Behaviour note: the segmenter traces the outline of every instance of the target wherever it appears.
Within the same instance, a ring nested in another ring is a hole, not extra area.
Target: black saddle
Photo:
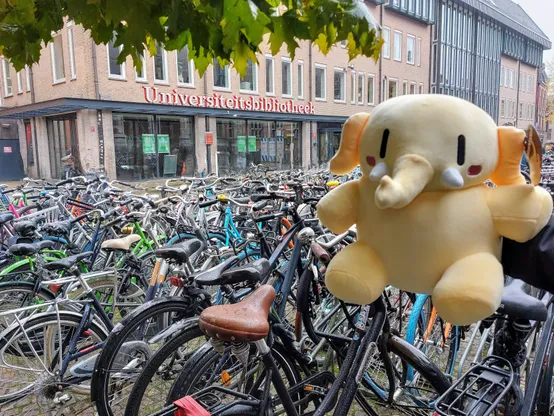
[[[220,285],[217,282],[223,272],[229,269],[234,265],[240,260],[238,256],[234,256],[215,266],[205,271],[199,273],[195,276],[195,280],[198,284],[207,286],[214,285]]]
[[[84,260],[92,255],[93,253],[92,251],[88,251],[79,254],[67,257],[63,259],[52,262],[46,263],[43,266],[44,269],[52,271],[61,270],[69,270],[78,263]]]
[[[25,220],[21,221],[18,221],[13,224],[14,229],[17,234],[24,237],[33,235],[34,233],[37,229],[38,225],[38,221],[36,220]]]
[[[204,245],[199,239],[193,238],[182,243],[180,243],[167,247],[160,248],[155,251],[155,255],[160,258],[169,260],[173,260],[178,262],[183,263],[187,262],[189,258],[198,253],[204,249]]]
[[[513,279],[505,285],[502,298],[501,305],[498,312],[509,316],[513,318],[533,320],[534,321],[545,321],[547,317],[547,308],[543,302],[527,293],[530,287],[524,281],[517,279]]]
[[[60,235],[64,236],[69,234],[73,224],[69,221],[58,221],[56,222],[46,223],[41,226],[41,231],[47,234],[54,235]]]
[[[251,263],[235,268],[229,268],[226,270],[217,270],[212,269],[205,273],[196,277],[196,282],[201,285],[223,285],[241,283],[245,282],[250,283],[256,283],[261,281],[268,273],[270,268],[269,260],[262,258]],[[227,261],[223,264],[229,263]],[[207,273],[211,271],[214,271],[211,273]]]
[[[9,212],[4,212],[0,213],[0,225],[2,225],[14,219],[14,217],[13,213]]]
[[[37,253],[41,250],[51,248],[55,246],[55,242],[47,240],[34,243],[23,243],[15,244],[10,246],[9,251],[12,255],[17,256],[29,256],[33,255]]]

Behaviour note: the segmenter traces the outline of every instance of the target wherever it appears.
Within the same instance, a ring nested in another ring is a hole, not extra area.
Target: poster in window
[[[165,134],[158,134],[158,153],[163,154],[163,153],[168,154],[170,153],[170,144],[169,135]]]
[[[246,151],[246,136],[237,136],[237,149],[239,153],[245,153]]]
[[[143,153],[146,154],[151,154],[155,153],[155,142],[154,135],[152,134],[142,134],[142,145]]]
[[[256,140],[257,140],[256,136],[248,136],[248,152],[255,152],[257,151]]]

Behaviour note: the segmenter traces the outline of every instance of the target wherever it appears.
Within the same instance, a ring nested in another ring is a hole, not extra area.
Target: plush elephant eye
[[[458,135],[457,157],[457,161],[458,165],[462,166],[464,164],[465,160],[465,137],[464,135],[460,135],[459,137]]]
[[[382,159],[386,156],[386,152],[387,148],[388,140],[390,133],[389,129],[385,129],[383,133],[381,145],[380,150],[380,158]]]

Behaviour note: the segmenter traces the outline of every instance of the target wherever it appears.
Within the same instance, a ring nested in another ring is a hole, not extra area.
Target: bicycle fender
[[[157,343],[173,335],[177,332],[184,331],[196,326],[198,327],[199,317],[189,317],[174,323],[160,333],[151,338],[148,342],[152,344]]]

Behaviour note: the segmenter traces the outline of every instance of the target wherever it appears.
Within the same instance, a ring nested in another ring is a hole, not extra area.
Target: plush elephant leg
[[[387,278],[385,268],[382,262],[373,249],[360,242],[356,242],[348,246],[333,258],[327,269],[326,276],[326,285],[332,294],[345,302],[362,305],[369,304],[379,297],[383,291],[387,283]]]
[[[492,315],[500,305],[503,289],[503,269],[497,258],[488,253],[479,253],[459,260],[447,269],[433,291],[432,299],[439,315],[448,322],[457,325],[468,325]]]

